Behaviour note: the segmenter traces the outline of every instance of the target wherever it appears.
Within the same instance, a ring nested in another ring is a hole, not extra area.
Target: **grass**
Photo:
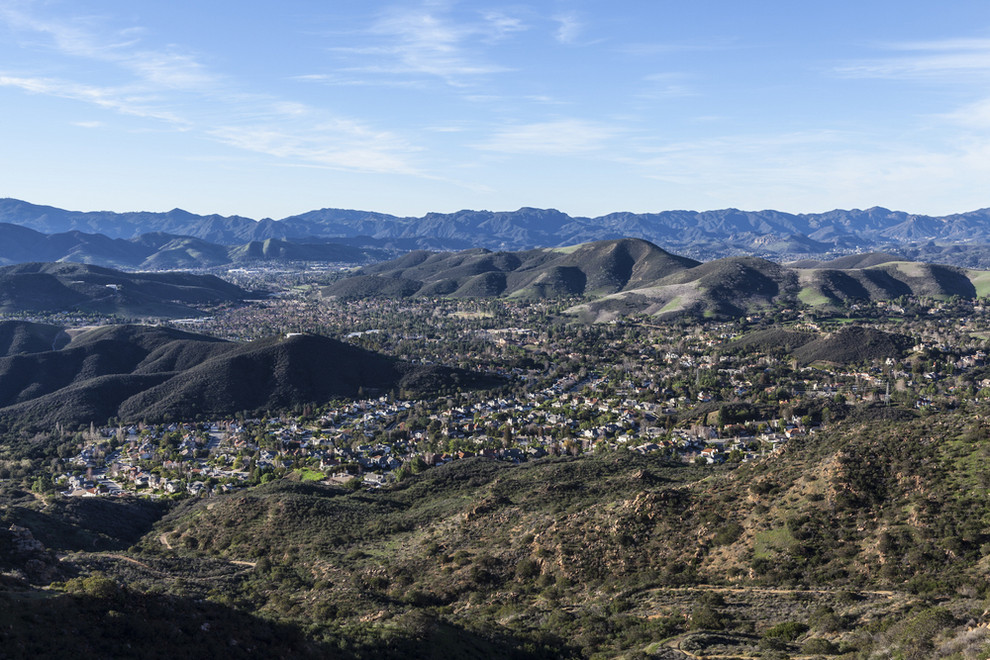
[[[300,481],[307,482],[315,482],[322,481],[325,477],[324,473],[306,468],[294,470],[295,474],[299,475]]]
[[[677,296],[667,303],[658,313],[664,313],[678,311],[682,308],[682,296]]]
[[[798,294],[798,299],[803,303],[810,306],[820,306],[828,304],[830,302],[828,298],[819,291],[812,287],[803,287]]]
[[[776,553],[789,551],[797,545],[797,541],[792,534],[790,530],[784,527],[762,531],[757,533],[754,540],[753,555],[754,558],[772,558]]]
[[[984,297],[990,295],[990,271],[971,270],[967,270],[966,274],[976,289],[976,295],[979,297]]]
[[[891,262],[881,265],[881,267],[893,265],[897,270],[909,277],[924,277],[926,273],[924,264],[915,262]]]
[[[575,245],[562,247],[550,248],[548,251],[561,254],[571,254],[575,252],[582,247],[582,244]]]

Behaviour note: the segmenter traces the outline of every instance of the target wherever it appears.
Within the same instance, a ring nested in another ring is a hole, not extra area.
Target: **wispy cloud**
[[[192,53],[181,52],[175,47],[162,51],[142,48],[140,38],[144,30],[133,26],[115,30],[106,30],[96,19],[82,18],[63,20],[42,19],[23,10],[24,5],[8,3],[0,6],[0,18],[18,34],[32,34],[49,39],[43,46],[71,57],[82,58],[113,64],[134,74],[137,79],[151,85],[173,89],[202,89],[218,85],[220,79],[208,72]]]
[[[299,82],[324,84],[328,86],[343,87],[387,87],[403,89],[425,88],[425,84],[422,80],[394,78],[386,79],[376,77],[370,78],[362,76],[363,72],[351,70],[348,75],[341,73],[315,74],[307,74],[292,76],[288,79]]]
[[[575,13],[568,13],[555,16],[554,19],[558,25],[555,35],[555,39],[560,43],[570,45],[575,44],[584,30],[584,24]]]
[[[94,86],[47,78],[10,76],[0,74],[0,86],[18,88],[31,94],[42,94],[85,102],[126,115],[159,120],[184,128],[188,127],[190,122],[174,113],[159,107],[155,98],[132,89]]]
[[[986,98],[966,105],[952,112],[944,114],[943,118],[956,125],[966,128],[979,130],[981,131],[990,129],[990,98]]]
[[[658,73],[644,76],[642,80],[643,84],[641,90],[637,95],[639,98],[652,99],[679,98],[697,95],[696,91],[686,84],[687,75],[679,73]]]
[[[551,121],[509,126],[496,131],[489,140],[475,145],[478,148],[487,151],[515,154],[572,155],[592,152],[605,148],[610,140],[621,131],[603,123],[577,119],[561,119]]]
[[[475,15],[470,19],[456,18],[449,7],[428,3],[418,8],[394,9],[380,16],[361,36],[370,38],[373,43],[349,47],[336,47],[331,50],[343,55],[352,55],[371,62],[349,67],[349,71],[377,75],[420,75],[438,78],[453,86],[461,86],[478,77],[508,71],[508,68],[491,61],[486,57],[480,44],[494,44],[528,28],[522,20],[503,12],[490,11]]]
[[[990,39],[968,39],[962,38],[921,42],[908,42],[888,44],[881,47],[892,54],[884,57],[849,63],[835,68],[835,73],[840,76],[854,78],[877,78],[931,80],[956,83],[960,78],[985,80],[990,73]]]
[[[346,122],[331,122],[302,130],[270,124],[221,126],[209,129],[206,133],[215,140],[236,148],[275,157],[282,160],[300,162],[343,170],[383,173],[418,174],[399,153],[411,150],[389,134],[371,134],[359,125]]]
[[[486,28],[483,32],[487,33],[484,37],[491,42],[496,42],[509,37],[515,33],[525,31],[528,27],[521,18],[509,15],[503,12],[497,11],[489,11],[481,13]]]
[[[100,72],[101,80],[111,77],[121,82],[113,85],[88,81],[98,76],[89,65],[75,76],[88,78],[85,82],[34,74],[13,74],[0,71],[0,86],[16,88],[31,93],[81,101],[120,114],[163,122],[175,130],[192,131],[235,148],[297,162],[360,171],[418,174],[407,158],[416,150],[392,133],[374,130],[362,122],[334,116],[310,105],[269,95],[242,91],[236,82],[211,71],[195,55],[176,46],[152,50],[141,43],[142,28],[132,26],[121,30],[108,30],[94,19],[51,19],[34,17],[25,10],[31,3],[0,3],[0,20],[21,38],[32,42],[30,47],[50,50],[72,59],[101,62],[111,68]]]

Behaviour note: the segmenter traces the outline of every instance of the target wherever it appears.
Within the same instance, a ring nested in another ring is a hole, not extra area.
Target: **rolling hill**
[[[55,423],[76,424],[101,423],[113,416],[123,421],[194,418],[201,415],[228,416],[240,411],[286,410],[297,405],[392,390],[404,390],[413,394],[494,383],[477,375],[460,370],[404,363],[329,338],[302,334],[243,343],[230,342],[160,327],[126,325],[98,327],[75,335],[69,343],[58,350],[0,357],[0,416],[8,425],[52,427]]]
[[[789,268],[762,259],[735,257],[713,261],[665,278],[640,289],[629,289],[578,305],[571,311],[589,321],[606,321],[626,314],[641,313],[660,316],[688,314],[725,318],[736,317],[780,304],[792,307],[800,303],[812,306],[833,306],[856,302],[887,301],[903,296],[925,296],[940,299],[956,296],[972,299],[981,293],[977,286],[987,277],[985,272],[924,263],[883,261],[879,265],[860,268]]]
[[[57,350],[69,342],[69,336],[61,327],[22,321],[0,321],[0,357]]]
[[[73,263],[27,263],[0,267],[0,311],[7,313],[38,312],[75,312],[111,314],[132,318],[177,318],[200,315],[195,306],[243,300],[251,296],[249,292],[212,275],[197,275],[182,273],[128,273],[100,267]]]
[[[849,326],[829,335],[812,340],[796,348],[792,354],[801,365],[816,362],[829,362],[843,364],[857,362],[866,362],[879,359],[901,359],[916,342],[912,338],[902,334],[885,332],[872,328],[857,326]]]
[[[438,295],[457,297],[491,297],[495,296],[541,298],[581,295],[600,295],[643,286],[665,276],[698,265],[695,261],[670,254],[648,242],[637,239],[621,239],[561,248],[532,250],[523,252],[492,252],[481,248],[452,253],[412,252],[392,261],[365,267],[354,275],[324,289],[324,295],[343,297]]]
[[[730,257],[702,263],[673,255],[650,243],[637,239],[619,239],[559,248],[514,252],[492,252],[481,248],[450,253],[414,251],[392,261],[367,266],[323,289],[323,295],[343,298],[433,296],[468,297],[555,298],[581,295],[590,299],[569,310],[587,321],[606,321],[632,314],[659,316],[692,315],[722,318],[734,318],[776,305],[838,306],[859,301],[884,301],[906,296],[974,298],[982,292],[988,273],[949,266],[899,261],[883,254],[855,255],[830,263],[807,262],[796,268],[755,257]]]

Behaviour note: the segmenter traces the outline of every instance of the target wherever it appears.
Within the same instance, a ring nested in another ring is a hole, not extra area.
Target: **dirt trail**
[[[147,564],[136,559],[122,555],[116,554],[106,554],[105,557],[109,557],[117,559],[131,563],[139,566],[149,571],[156,573],[161,573]]]

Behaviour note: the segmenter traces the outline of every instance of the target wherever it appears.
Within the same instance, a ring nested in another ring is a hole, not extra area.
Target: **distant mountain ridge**
[[[69,211],[8,198],[0,200],[0,220],[46,233],[84,232],[101,233],[111,238],[132,239],[143,234],[159,232],[228,245],[271,239],[294,240],[314,238],[364,239],[363,244],[412,249],[416,247],[452,250],[479,247],[501,250],[521,250],[627,237],[642,238],[682,254],[716,256],[735,254],[809,254],[840,250],[866,251],[882,246],[916,244],[932,241],[971,244],[990,244],[990,208],[938,217],[895,211],[879,207],[797,215],[773,210],[753,211],[727,209],[698,212],[677,210],[649,213],[617,212],[593,218],[571,216],[553,209],[524,208],[509,212],[463,210],[453,213],[429,213],[421,217],[399,217],[383,213],[327,208],[275,220],[267,218],[259,221],[240,216],[198,215],[178,209],[162,213],[142,212],[126,213]]]
[[[274,237],[234,245],[221,245],[198,238],[159,232],[144,233],[134,238],[111,238],[103,234],[93,234],[75,230],[53,234],[45,234],[27,227],[0,222],[0,264],[64,261],[143,270],[165,270],[215,267],[229,265],[244,265],[265,261],[304,261],[360,263],[395,255],[389,252],[315,239],[304,242],[288,242]]]

